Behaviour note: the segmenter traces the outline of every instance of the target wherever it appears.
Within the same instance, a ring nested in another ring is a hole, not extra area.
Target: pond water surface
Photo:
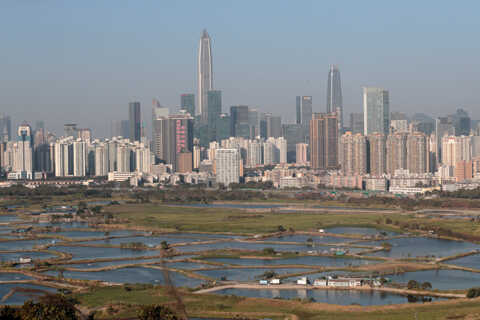
[[[233,295],[248,297],[263,298],[299,299],[313,299],[317,302],[342,305],[350,305],[355,304],[364,306],[377,305],[402,304],[408,302],[407,297],[386,292],[372,291],[350,290],[320,290],[298,289],[225,289],[214,293],[218,294]],[[440,300],[437,298],[432,298],[432,300]]]

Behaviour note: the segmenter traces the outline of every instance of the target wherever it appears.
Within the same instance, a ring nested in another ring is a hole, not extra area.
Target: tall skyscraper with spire
[[[213,77],[212,62],[211,43],[211,39],[209,35],[206,30],[204,30],[201,37],[199,45],[198,58],[198,105],[197,112],[201,117],[202,121],[206,122],[208,118],[208,91],[213,90]]]
[[[327,95],[327,113],[337,112],[338,118],[339,129],[343,129],[343,104],[341,84],[340,72],[337,66],[333,65],[330,65],[330,69],[328,74]]]

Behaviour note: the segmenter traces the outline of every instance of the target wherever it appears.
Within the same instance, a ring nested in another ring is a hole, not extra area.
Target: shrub
[[[145,305],[147,306],[142,306],[137,315],[140,320],[177,320],[179,319],[175,313],[170,309],[166,306],[160,305]]]
[[[413,289],[417,289],[419,288],[419,284],[418,282],[414,280],[409,280],[407,284],[407,288],[411,290]]]
[[[480,287],[475,287],[470,289],[469,289],[467,293],[467,298],[473,298],[480,297]]]

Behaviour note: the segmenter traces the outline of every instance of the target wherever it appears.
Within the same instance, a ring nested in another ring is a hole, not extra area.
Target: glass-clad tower
[[[197,112],[201,117],[202,121],[206,122],[208,118],[208,91],[213,90],[213,79],[212,62],[211,43],[211,39],[208,34],[206,30],[204,30],[201,37],[199,45],[198,54],[198,75],[198,105]]]
[[[341,84],[340,72],[337,66],[331,65],[328,75],[327,94],[327,113],[337,112],[338,116],[339,129],[343,129],[343,104]]]
[[[389,102],[389,92],[385,89],[369,87],[363,87],[363,100],[364,122],[364,135],[369,135],[375,133],[387,135],[389,134],[390,121]]]

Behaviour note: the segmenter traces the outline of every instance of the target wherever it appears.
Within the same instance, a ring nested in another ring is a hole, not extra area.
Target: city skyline
[[[361,111],[361,87],[366,85],[386,87],[391,93],[391,110],[411,114],[420,109],[439,117],[458,107],[465,107],[474,119],[480,118],[474,80],[479,68],[475,58],[480,50],[478,44],[468,41],[478,25],[472,10],[435,3],[436,15],[429,14],[431,7],[427,2],[417,5],[414,13],[405,5],[392,4],[389,10],[382,6],[362,6],[351,1],[346,11],[336,4],[321,5],[314,2],[306,2],[297,6],[282,1],[271,13],[268,2],[260,5],[257,12],[251,12],[245,4],[225,5],[218,1],[204,7],[193,2],[181,5],[148,3],[143,7],[118,8],[108,1],[103,4],[72,4],[56,7],[39,4],[6,2],[0,5],[5,35],[5,49],[2,53],[2,111],[11,116],[16,126],[25,120],[32,124],[38,119],[45,119],[47,128],[59,133],[64,123],[76,122],[83,127],[91,127],[97,136],[108,136],[110,120],[120,120],[126,117],[123,106],[130,101],[138,101],[145,106],[155,97],[175,112],[181,93],[196,92],[196,69],[199,32],[206,27],[215,37],[215,88],[222,90],[225,110],[232,105],[247,105],[291,119],[295,116],[294,104],[296,95],[312,95],[314,100],[313,112],[324,112],[327,87],[325,76],[330,64],[337,64],[342,72],[342,85],[345,120],[349,113]],[[293,20],[306,14],[308,18],[291,27],[281,24],[288,12]],[[126,13],[146,17],[137,23],[123,26]],[[241,15],[248,13],[252,21],[247,27],[236,23]],[[148,113],[143,112],[146,131],[151,133]],[[185,16],[187,23],[178,26],[179,12]],[[51,24],[41,24],[41,16],[49,16]],[[398,28],[405,19],[411,22],[405,30]],[[375,15],[376,19],[358,19],[363,14]],[[17,36],[13,38],[6,31],[15,27]],[[22,25],[17,18],[20,14],[29,23]],[[88,28],[82,21],[85,15],[90,17]],[[443,50],[447,41],[455,51]],[[162,19],[153,19],[157,12],[162,12]],[[379,37],[385,40],[381,44],[373,41]],[[215,6],[217,14],[207,9]],[[442,22],[450,20],[448,29]],[[56,117],[46,117],[41,114],[52,114]],[[324,43],[331,43],[326,51]],[[315,21],[312,26],[305,21]],[[290,45],[284,44],[287,37]],[[310,41],[321,38],[325,41]]]

